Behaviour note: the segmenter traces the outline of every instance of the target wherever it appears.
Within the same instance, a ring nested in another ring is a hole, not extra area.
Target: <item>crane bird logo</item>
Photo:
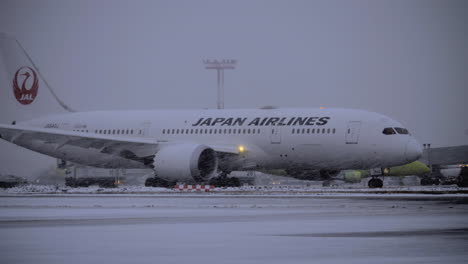
[[[38,81],[37,73],[32,68],[27,66],[23,66],[16,71],[13,81],[13,89],[15,97],[19,103],[23,105],[27,105],[32,103],[35,99],[37,95],[39,86]]]

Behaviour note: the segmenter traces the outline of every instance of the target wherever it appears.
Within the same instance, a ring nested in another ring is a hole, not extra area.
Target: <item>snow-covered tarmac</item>
[[[244,195],[235,193],[187,194],[168,192],[130,194],[126,193],[104,194],[93,192],[82,194],[63,194],[46,192],[41,194],[1,192],[0,197],[0,263],[271,263],[466,263],[468,256],[468,197],[464,194],[431,195],[403,194],[392,195],[384,194],[312,194],[296,193],[252,195]]]

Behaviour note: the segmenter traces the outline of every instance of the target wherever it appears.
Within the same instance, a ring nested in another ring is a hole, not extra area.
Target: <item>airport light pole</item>
[[[224,70],[227,69],[235,69],[236,63],[237,65],[237,60],[231,59],[224,59],[220,61],[216,60],[212,60],[206,59],[208,60],[202,60],[205,65],[205,69],[213,69],[217,70],[217,109],[224,109]]]

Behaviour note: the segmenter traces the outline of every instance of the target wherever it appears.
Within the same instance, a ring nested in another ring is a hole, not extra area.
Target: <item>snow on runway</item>
[[[43,195],[16,194],[0,196],[0,245],[1,263],[245,263],[423,263],[465,263],[468,256],[468,197],[464,195],[377,196],[357,196],[341,194],[337,196],[271,195],[260,196],[177,194],[49,194]]]

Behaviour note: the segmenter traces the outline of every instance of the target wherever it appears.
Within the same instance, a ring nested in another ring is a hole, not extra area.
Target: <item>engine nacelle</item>
[[[206,181],[213,176],[218,165],[218,159],[214,150],[205,145],[186,143],[166,146],[156,153],[154,160],[154,169],[157,176],[167,180],[176,181],[187,181],[194,180],[198,182]]]

